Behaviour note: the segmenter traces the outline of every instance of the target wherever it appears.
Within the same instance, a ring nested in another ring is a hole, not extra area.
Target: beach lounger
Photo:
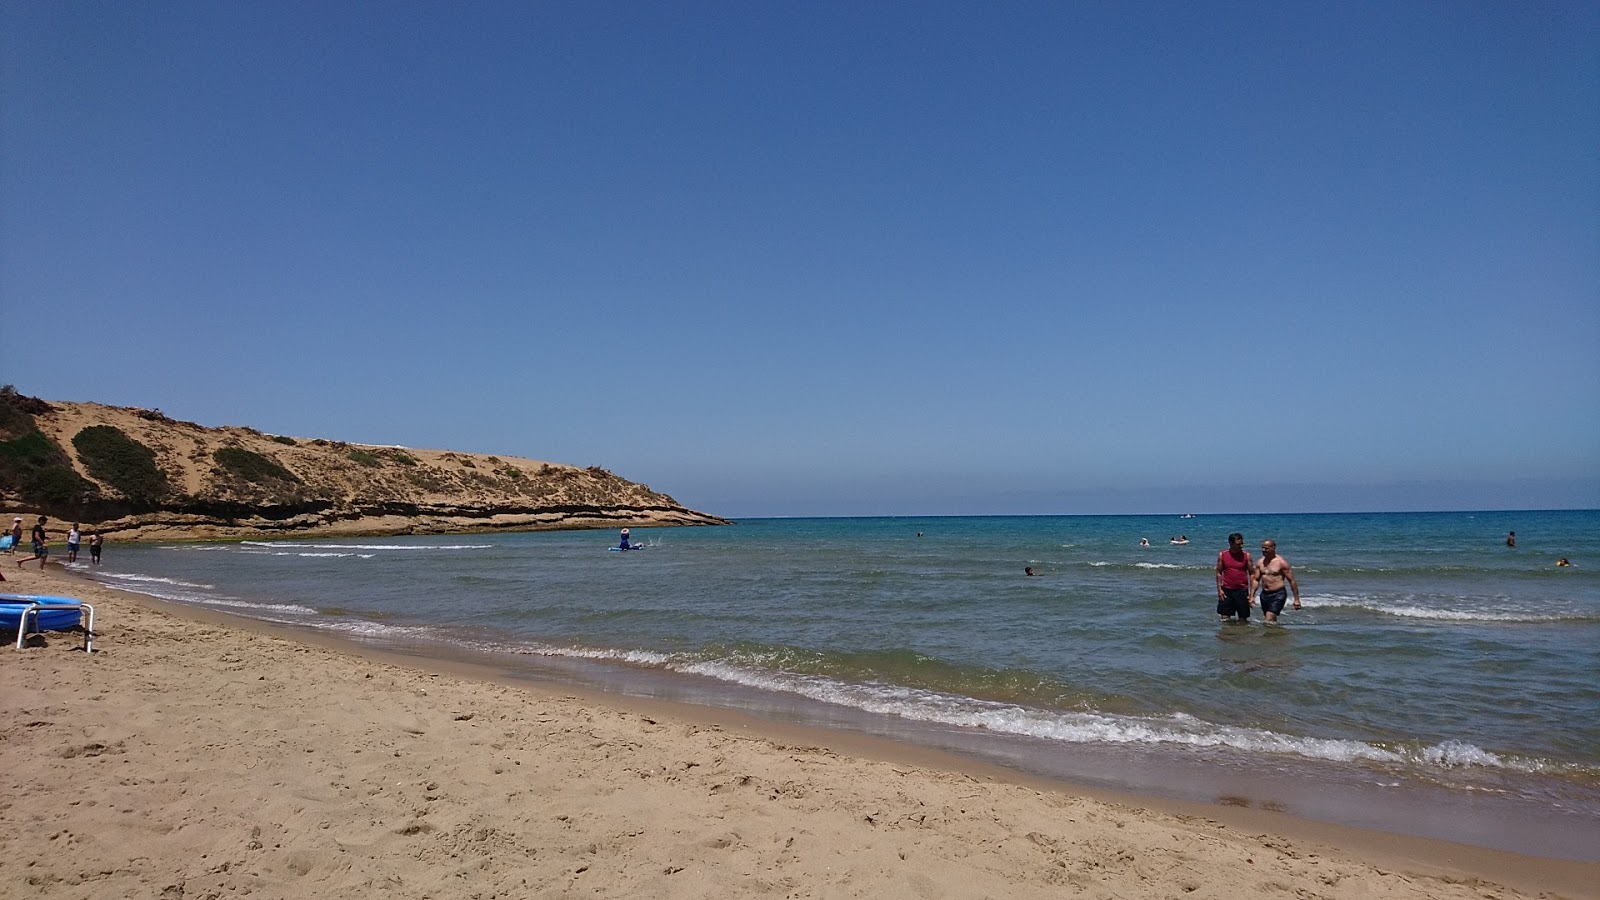
[[[0,594],[0,629],[16,628],[17,634],[15,649],[21,650],[28,635],[51,631],[67,631],[82,628],[84,635],[84,652],[92,653],[94,609],[91,605],[70,597]],[[87,621],[82,615],[87,609]]]

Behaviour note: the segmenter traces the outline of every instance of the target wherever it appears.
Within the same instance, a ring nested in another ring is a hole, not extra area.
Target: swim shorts
[[[44,543],[37,541],[32,541],[33,556],[41,558],[48,556],[48,547]]]
[[[1223,598],[1217,603],[1217,614],[1222,617],[1237,616],[1238,620],[1242,622],[1248,620],[1250,616],[1249,595],[1247,588],[1223,588]]]
[[[1261,591],[1260,605],[1264,613],[1281,614],[1284,608],[1287,597],[1287,588],[1281,588],[1274,591]]]

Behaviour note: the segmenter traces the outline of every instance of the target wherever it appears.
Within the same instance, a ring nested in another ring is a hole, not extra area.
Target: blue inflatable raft
[[[0,594],[0,630],[15,630],[17,634],[16,649],[21,650],[28,635],[49,631],[67,631],[83,626],[85,635],[84,652],[92,652],[93,624],[94,611],[92,606],[70,597],[39,595]],[[83,617],[87,610],[87,622]]]

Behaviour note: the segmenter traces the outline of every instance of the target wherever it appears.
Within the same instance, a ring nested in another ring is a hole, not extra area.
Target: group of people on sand
[[[50,555],[49,533],[46,527],[48,520],[46,516],[40,515],[31,530],[32,556],[16,561],[19,568],[26,562],[38,560],[41,570],[47,563]],[[67,563],[76,563],[82,544],[82,534],[78,523],[73,523],[66,537]],[[103,537],[98,530],[90,534],[88,542],[91,562],[98,565],[101,561]],[[22,541],[23,517],[17,516],[13,521],[11,532],[11,551],[14,556]]]

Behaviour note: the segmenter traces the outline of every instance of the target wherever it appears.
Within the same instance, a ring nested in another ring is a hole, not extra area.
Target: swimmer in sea
[[[1025,567],[1025,576],[1036,576],[1037,574],[1030,565],[1029,567]]]
[[[1139,546],[1143,547],[1147,547],[1151,546],[1147,538],[1140,538]]]
[[[1555,567],[1569,567],[1572,565],[1567,558],[1563,557],[1558,560]]]
[[[1253,596],[1259,589],[1260,605],[1267,623],[1276,622],[1284,607],[1287,593],[1285,583],[1293,592],[1293,609],[1301,609],[1300,591],[1291,567],[1285,558],[1277,554],[1275,541],[1268,539],[1262,542],[1261,547],[1263,556],[1253,569],[1251,575],[1251,592]]]

